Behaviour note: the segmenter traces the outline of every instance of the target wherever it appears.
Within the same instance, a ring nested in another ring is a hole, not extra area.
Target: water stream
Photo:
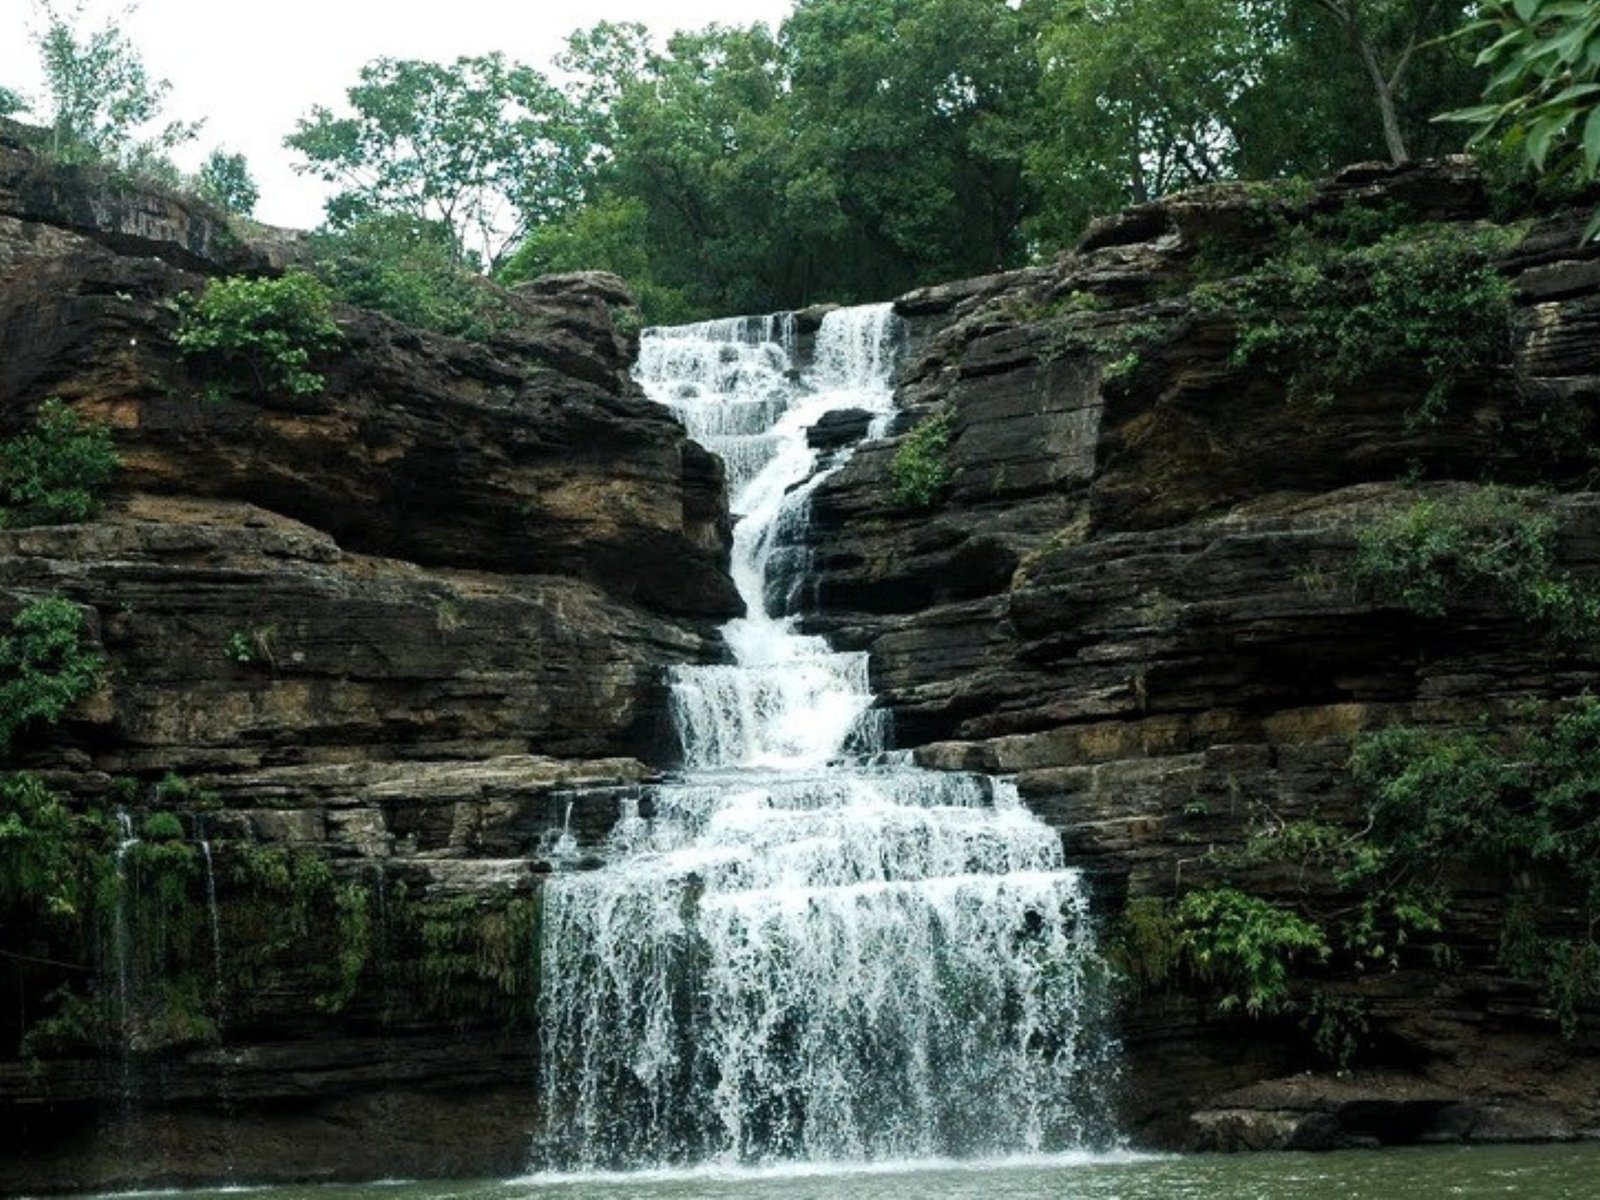
[[[805,431],[833,410],[865,409],[876,432],[893,412],[892,377],[901,330],[887,305],[829,313],[805,362],[793,317],[747,318],[645,332],[636,377],[727,465],[735,522],[732,573],[748,611],[724,629],[731,663],[677,669],[669,682],[684,769],[654,795],[653,815],[620,821],[601,870],[561,874],[547,887],[542,958],[541,1098],[546,1126],[534,1156],[541,1170],[645,1169],[696,1163],[852,1162],[1028,1154],[1104,1144],[1110,1137],[1104,1092],[1112,1056],[1099,1020],[1100,978],[1081,877],[1063,865],[1059,837],[1025,810],[1008,781],[920,770],[886,747],[886,727],[870,693],[867,655],[835,652],[779,612],[801,584],[774,546],[807,517],[810,495],[838,458],[822,469]]]
[[[252,1193],[262,1200],[906,1200],[1230,1200],[1388,1200],[1396,1196],[1461,1200],[1591,1200],[1600,1166],[1600,1143],[1416,1148],[1324,1154],[1264,1154],[1192,1156],[1068,1155],[979,1164],[932,1161],[847,1167],[797,1165],[760,1168],[703,1167],[690,1170],[611,1175],[589,1174],[503,1182],[271,1188]],[[238,1193],[192,1193],[186,1200],[219,1200]]]

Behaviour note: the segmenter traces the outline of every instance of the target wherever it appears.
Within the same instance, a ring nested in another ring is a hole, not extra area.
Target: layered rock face
[[[540,878],[553,861],[578,862],[665,762],[665,668],[722,659],[714,628],[735,611],[721,466],[628,381],[632,345],[611,320],[627,295],[605,276],[548,279],[503,296],[507,326],[482,345],[434,336],[352,308],[336,313],[344,344],[313,362],[328,384],[317,397],[215,392],[174,347],[174,299],[223,274],[273,275],[305,254],[293,236],[246,240],[194,203],[38,161],[0,125],[0,436],[16,434],[51,395],[112,427],[123,465],[105,513],[88,524],[0,530],[0,622],[44,594],[74,600],[109,667],[103,686],[54,727],[31,729],[12,762],[106,823],[99,854],[116,896],[65,951],[61,926],[5,930],[0,1016],[0,1192],[179,1182],[508,1174],[523,1167],[538,1109],[532,1012]],[[1456,504],[1490,479],[1552,487],[1533,504],[1559,518],[1563,565],[1582,580],[1600,575],[1600,516],[1582,447],[1600,387],[1600,252],[1578,248],[1581,212],[1539,219],[1498,263],[1517,289],[1515,336],[1502,364],[1464,379],[1440,423],[1410,419],[1428,379],[1404,367],[1338,390],[1330,402],[1289,399],[1281,377],[1237,363],[1235,317],[1192,296],[1198,278],[1265,253],[1270,220],[1399,206],[1415,217],[1470,229],[1487,211],[1481,183],[1463,164],[1349,172],[1292,204],[1243,186],[1172,199],[1106,220],[1059,264],[917,292],[897,302],[911,329],[895,437],[866,445],[816,492],[802,601],[810,629],[872,654],[874,688],[923,764],[1009,774],[1092,875],[1109,936],[1130,904],[1224,879],[1289,905],[1353,906],[1334,878],[1284,859],[1222,865],[1261,833],[1310,818],[1360,834],[1364,802],[1346,770],[1354,736],[1397,720],[1450,730],[1517,718],[1529,701],[1569,698],[1600,683],[1592,643],[1557,647],[1486,589],[1442,622],[1366,594],[1350,581],[1360,530],[1418,497]],[[1335,1073],[1298,1015],[1247,1019],[1183,988],[1149,988],[1123,1006],[1123,1125],[1140,1145],[1222,1148],[1582,1135],[1600,1120],[1592,1024],[1565,1038],[1545,996],[1500,965],[1504,878],[1461,869],[1437,958],[1409,951],[1377,968],[1319,967],[1314,983],[1365,1024],[1351,1073]],[[930,505],[897,498],[896,462],[916,424],[939,411],[948,419],[947,483]],[[186,873],[183,905],[153,910],[143,852],[160,849]],[[811,434],[825,454],[850,443],[866,421],[844,412]],[[57,988],[92,1005],[72,1023]],[[145,961],[132,942],[171,947]]]
[[[102,689],[53,728],[30,731],[13,761],[83,807],[131,809],[117,870],[158,782],[175,773],[188,799],[166,801],[183,825],[192,902],[212,891],[210,930],[199,917],[192,949],[210,1029],[167,1032],[98,1060],[68,1044],[22,1062],[18,1049],[58,982],[106,1002],[154,987],[119,958],[121,907],[87,935],[99,962],[54,962],[47,934],[16,934],[24,955],[0,961],[7,994],[21,997],[0,1028],[0,1191],[63,1190],[157,1181],[513,1172],[526,1161],[535,1049],[525,1016],[507,1019],[493,996],[451,1005],[447,988],[487,975],[435,920],[501,913],[518,897],[536,903],[538,873],[561,834],[608,827],[623,792],[662,759],[666,667],[720,656],[714,628],[740,606],[726,571],[728,530],[721,466],[628,380],[632,348],[611,317],[628,300],[619,282],[595,275],[550,279],[504,296],[506,327],[485,345],[434,336],[354,308],[335,312],[344,344],[313,363],[327,381],[320,396],[208,395],[202,369],[175,352],[173,300],[223,273],[273,274],[301,253],[293,239],[245,241],[202,205],[35,159],[12,134],[0,133],[0,435],[20,432],[48,396],[110,426],[123,464],[104,514],[88,524],[0,530],[0,619],[45,594],[75,601],[109,666]],[[311,909],[301,941],[245,974],[235,963],[251,923],[298,888]],[[362,955],[355,992],[328,1000],[328,968],[356,943]],[[334,896],[361,888],[344,943],[334,938]],[[272,871],[329,863],[333,881],[294,883]],[[496,952],[507,971],[536,953],[532,940]],[[419,977],[445,989],[425,1003]]]
[[[897,502],[895,461],[909,434],[866,446],[815,494],[807,623],[847,647],[871,650],[874,687],[922,763],[1016,775],[1026,800],[1061,830],[1071,859],[1093,869],[1110,932],[1130,899],[1167,899],[1225,876],[1218,865],[1252,838],[1312,818],[1361,837],[1362,802],[1346,768],[1355,734],[1396,722],[1469,729],[1596,686],[1593,643],[1559,648],[1484,590],[1443,621],[1363,593],[1351,577],[1359,529],[1420,498],[1458,503],[1487,479],[1555,485],[1539,503],[1559,518],[1563,563],[1580,580],[1600,572],[1600,514],[1578,440],[1553,449],[1525,430],[1530,403],[1586,432],[1600,388],[1600,250],[1577,244],[1585,212],[1540,218],[1498,262],[1517,292],[1514,341],[1502,366],[1460,382],[1448,413],[1432,426],[1408,419],[1428,381],[1405,369],[1358,381],[1323,402],[1287,398],[1282,378],[1237,363],[1235,323],[1225,308],[1196,304],[1191,290],[1209,255],[1249,264],[1270,249],[1259,216],[1279,203],[1243,186],[1172,198],[1101,223],[1059,264],[915,293],[897,302],[914,332],[900,394],[908,425],[941,412],[950,423],[944,493],[929,507]],[[1218,1015],[1204,998],[1162,988],[1129,998],[1123,1017],[1125,1125],[1140,1143],[1181,1147],[1320,1146],[1434,1138],[1579,1136],[1600,1121],[1592,1025],[1564,1039],[1543,996],[1497,964],[1504,877],[1469,870],[1458,877],[1438,960],[1419,950],[1370,969],[1310,968],[1319,988],[1366,1022],[1352,1074],[1336,1077],[1299,1020]],[[1353,169],[1295,204],[1293,221],[1358,208],[1407,208],[1414,218],[1471,228],[1488,212],[1482,186],[1464,163],[1397,169]],[[1358,904],[1331,876],[1285,859],[1232,869],[1227,878],[1266,898],[1336,910]]]

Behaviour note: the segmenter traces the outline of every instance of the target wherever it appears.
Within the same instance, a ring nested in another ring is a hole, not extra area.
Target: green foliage
[[[69,985],[61,985],[49,993],[45,1000],[46,1014],[30,1023],[19,1048],[22,1058],[31,1062],[52,1057],[67,1057],[91,1055],[111,1042],[116,1033],[109,1027],[109,1006],[99,999],[73,990]]]
[[[226,656],[235,663],[242,666],[259,666],[276,667],[276,658],[273,649],[277,631],[273,624],[231,631],[224,647]]]
[[[338,945],[335,976],[332,986],[316,998],[317,1005],[326,1011],[342,1012],[355,996],[374,949],[373,900],[370,890],[359,883],[347,883],[337,887],[334,893]]]
[[[181,841],[184,837],[183,825],[179,818],[171,812],[162,811],[147,814],[141,826],[141,836],[147,842],[166,842]]]
[[[1391,132],[1414,154],[1434,155],[1450,147],[1427,117],[1474,94],[1478,85],[1466,55],[1441,38],[1460,22],[1466,3],[1420,4],[1407,0],[1273,0],[1244,4],[1221,0],[1066,0],[1036,6],[1037,50],[1043,73],[1025,154],[1033,201],[1026,228],[1048,246],[1071,242],[1088,218],[1188,187],[1225,180],[1325,174],[1345,163],[1395,155]]]
[[[1184,962],[1199,980],[1218,990],[1218,1010],[1225,1012],[1241,1009],[1251,1016],[1273,1014],[1291,1005],[1290,978],[1296,960],[1325,961],[1331,952],[1324,929],[1287,908],[1230,888],[1190,891],[1179,900],[1176,913]]]
[[[196,193],[232,214],[243,217],[251,216],[259,197],[259,188],[251,174],[246,157],[241,153],[231,154],[217,147],[207,157],[194,181]]]
[[[1401,604],[1424,617],[1441,618],[1465,603],[1492,597],[1523,618],[1543,626],[1559,641],[1575,641],[1594,637],[1600,630],[1600,594],[1556,565],[1559,527],[1555,517],[1523,496],[1499,489],[1481,488],[1458,499],[1425,499],[1359,530],[1354,579],[1374,596]]]
[[[73,843],[79,828],[71,812],[34,776],[26,774],[0,775],[0,911],[17,907],[40,909],[58,917],[75,915],[81,904],[81,889]]]
[[[160,118],[170,86],[166,80],[152,79],[138,51],[113,21],[90,33],[76,28],[82,7],[65,17],[51,0],[41,0],[44,28],[36,37],[51,105],[48,151],[59,161],[105,163],[137,173],[177,175],[167,156],[173,149],[195,139],[200,125],[172,121],[146,136],[145,130]]]
[[[334,876],[326,860],[319,855],[278,847],[265,847],[250,842],[230,847],[228,877],[233,885],[274,901],[272,908],[283,915],[276,948],[287,949],[310,932],[320,904],[334,889]]]
[[[533,1022],[541,900],[537,895],[490,901],[472,896],[415,900],[405,906],[405,919],[416,928],[421,940],[420,981],[428,1004],[439,1014],[464,1022],[475,1014],[494,1013],[526,1025]]]
[[[1027,251],[1020,224],[1029,207],[1022,152],[1032,128],[1041,72],[1034,45],[1037,18],[1031,7],[976,0],[808,0],[797,5],[778,35],[778,60],[757,79],[730,80],[762,91],[755,119],[738,126],[745,189],[765,189],[771,210],[800,241],[786,243],[788,285],[860,300],[894,294],[920,282],[979,274],[1020,262]],[[815,263],[814,238],[826,237],[834,263]],[[804,275],[824,272],[831,278],[806,281]]]
[[[0,443],[0,527],[81,522],[94,516],[99,508],[98,495],[120,466],[108,428],[84,419],[58,399],[50,398],[40,406],[33,430]]]
[[[1332,995],[1326,992],[1316,992],[1308,999],[1303,1024],[1311,1036],[1313,1045],[1320,1055],[1340,1071],[1347,1069],[1352,1061],[1369,1040],[1370,1028],[1367,1005],[1359,999]]]
[[[1578,1007],[1600,997],[1600,949],[1593,932],[1600,922],[1600,701],[1586,696],[1552,719],[1494,736],[1486,729],[1441,731],[1395,726],[1358,740],[1351,762],[1352,775],[1368,794],[1371,833],[1350,878],[1365,889],[1439,889],[1447,866],[1462,862],[1497,872],[1513,883],[1501,940],[1501,961],[1513,974],[1542,986],[1567,1031],[1575,1029]],[[1558,913],[1539,890],[1546,886],[1579,897],[1582,915],[1577,932],[1539,930],[1535,913]]]
[[[480,275],[463,265],[451,231],[445,225],[406,214],[378,214],[314,235],[311,242],[316,272],[346,303],[383,313],[417,327],[473,340],[485,340],[508,322],[503,300]]]
[[[231,949],[229,970],[237,986],[244,987],[277,973],[301,973],[315,991],[314,1003],[325,1012],[341,1012],[354,1000],[376,947],[373,891],[363,883],[338,879],[325,856],[313,849],[262,846],[250,843],[229,843],[223,849],[223,875],[233,896],[223,908]]]
[[[929,508],[938,501],[951,480],[951,469],[945,456],[954,430],[954,414],[946,408],[922,421],[905,439],[891,461],[890,467],[893,484],[892,498],[895,503],[904,507]]]
[[[200,789],[193,782],[169,771],[154,787],[154,802],[168,808],[178,808],[192,812],[219,807],[219,797],[214,793]]]
[[[8,632],[0,636],[0,760],[11,750],[18,735],[35,722],[56,722],[72,705],[99,687],[106,663],[98,650],[83,646],[85,615],[82,609],[64,598],[50,597],[27,604],[12,618]]]
[[[566,128],[572,120],[565,99],[538,71],[494,54],[459,58],[451,65],[382,58],[367,64],[346,97],[352,116],[339,116],[319,105],[284,142],[306,158],[296,169],[343,188],[328,204],[330,223],[337,228],[377,215],[400,215],[447,228],[457,262],[497,268],[511,245],[535,223],[556,214],[573,198],[576,147]]]
[[[1092,304],[1079,307],[1067,307],[1053,322],[1057,327],[1055,337],[1041,357],[1047,362],[1072,354],[1088,354],[1101,360],[1101,377],[1104,382],[1113,382],[1127,378],[1138,368],[1147,349],[1160,338],[1166,326],[1153,320],[1105,323],[1088,323],[1075,319],[1076,314],[1098,311]]]
[[[277,278],[230,277],[211,281],[199,296],[188,295],[181,300],[175,343],[183,355],[198,358],[222,368],[247,370],[258,393],[265,395],[281,391],[296,396],[315,396],[323,390],[324,377],[311,369],[312,356],[337,346],[343,338],[332,318],[332,296],[325,285],[305,272],[291,271]]]
[[[1170,904],[1160,897],[1132,897],[1125,906],[1111,940],[1109,959],[1125,980],[1139,993],[1158,991],[1173,982],[1183,962],[1184,948],[1181,928]]]
[[[328,211],[333,228],[382,213],[447,225],[459,260],[520,280],[549,271],[608,269],[630,280],[650,321],[881,298],[926,283],[1018,266],[1070,242],[1088,217],[1197,183],[1318,173],[1404,145],[1421,155],[1443,151],[1449,137],[1425,117],[1473,97],[1480,87],[1465,49],[1440,37],[1461,21],[1466,1],[1422,5],[1409,0],[1091,0],[802,0],[776,31],[762,25],[682,31],[655,45],[643,26],[603,22],[572,35],[552,77],[492,55],[439,64],[381,59],[365,67],[343,113],[316,108],[289,139],[310,172],[342,188]]]
[[[1478,56],[1477,63],[1494,71],[1483,94],[1485,103],[1444,114],[1440,119],[1477,126],[1469,145],[1498,142],[1518,155],[1533,174],[1556,179],[1569,178],[1588,184],[1600,177],[1600,11],[1595,5],[1567,0],[1490,0],[1463,33],[1489,42]],[[1587,239],[1600,234],[1599,211],[1584,233]]]
[[[649,246],[649,213],[638,198],[603,195],[533,229],[499,272],[496,279],[507,287],[546,274],[590,270],[611,271],[630,282],[647,325],[682,324],[712,315],[710,310],[692,305],[681,290],[655,281],[656,268]]]
[[[1437,421],[1460,382],[1482,376],[1507,359],[1511,344],[1512,288],[1490,260],[1508,238],[1499,230],[1468,232],[1449,227],[1418,227],[1382,236],[1362,245],[1372,230],[1348,225],[1334,238],[1325,225],[1292,230],[1283,249],[1242,278],[1196,292],[1200,304],[1232,313],[1239,327],[1235,364],[1260,366],[1285,378],[1292,399],[1330,402],[1339,389],[1421,369],[1428,381],[1427,392],[1410,419],[1422,424]]]

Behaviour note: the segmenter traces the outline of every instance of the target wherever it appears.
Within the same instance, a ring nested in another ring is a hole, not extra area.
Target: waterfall
[[[684,756],[682,774],[658,788],[650,820],[628,809],[598,870],[560,873],[546,886],[541,965],[540,1085],[544,1116],[536,1165],[553,1169],[640,1168],[699,1162],[823,1161],[1007,1155],[1100,1144],[1109,1134],[1103,1093],[1110,1048],[1096,1018],[1101,978],[1082,879],[1063,864],[1059,837],[1023,807],[1010,781],[921,770],[885,746],[885,728],[870,691],[867,655],[836,652],[773,609],[776,533],[807,519],[810,494],[839,461],[820,471],[805,431],[831,410],[866,409],[880,426],[894,410],[891,382],[901,330],[888,305],[830,312],[818,332],[810,363],[799,363],[793,317],[744,318],[644,332],[636,378],[727,464],[735,523],[732,571],[747,612],[724,628],[733,663],[674,670],[670,701]]]
[[[212,1001],[216,1030],[218,1071],[217,1092],[223,1116],[221,1135],[225,1177],[231,1184],[236,1177],[235,1112],[232,1061],[227,1048],[228,1009],[221,922],[217,891],[216,871],[211,844],[206,834],[204,817],[197,814],[194,818],[197,842],[203,862],[209,932],[212,952]]]
[[[110,932],[112,955],[116,976],[117,1028],[119,1038],[117,1087],[119,1134],[126,1137],[138,1109],[138,1087],[134,1064],[135,1041],[137,1032],[134,1006],[138,999],[136,972],[136,940],[133,926],[135,899],[135,874],[130,868],[129,855],[140,844],[131,815],[120,806],[115,813],[118,839],[114,857],[115,904]]]

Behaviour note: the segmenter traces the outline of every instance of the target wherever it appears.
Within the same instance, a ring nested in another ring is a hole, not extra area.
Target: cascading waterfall
[[[630,809],[612,835],[606,867],[556,876],[546,888],[541,969],[541,1167],[568,1169],[654,1167],[700,1161],[851,1160],[1024,1153],[1100,1144],[1109,1134],[1103,1096],[1109,1047],[1096,1018],[1100,976],[1081,878],[1063,865],[1059,837],[1025,810],[1008,781],[920,770],[890,751],[869,687],[867,655],[835,652],[771,610],[775,533],[804,518],[821,477],[805,431],[829,411],[859,408],[888,419],[898,324],[887,305],[832,312],[824,320],[807,370],[796,372],[797,335],[793,317],[746,318],[645,332],[636,374],[650,396],[672,408],[692,435],[725,458],[736,520],[732,572],[748,611],[724,629],[733,664],[675,670],[670,701],[683,748],[683,774],[657,790],[650,820]]]

